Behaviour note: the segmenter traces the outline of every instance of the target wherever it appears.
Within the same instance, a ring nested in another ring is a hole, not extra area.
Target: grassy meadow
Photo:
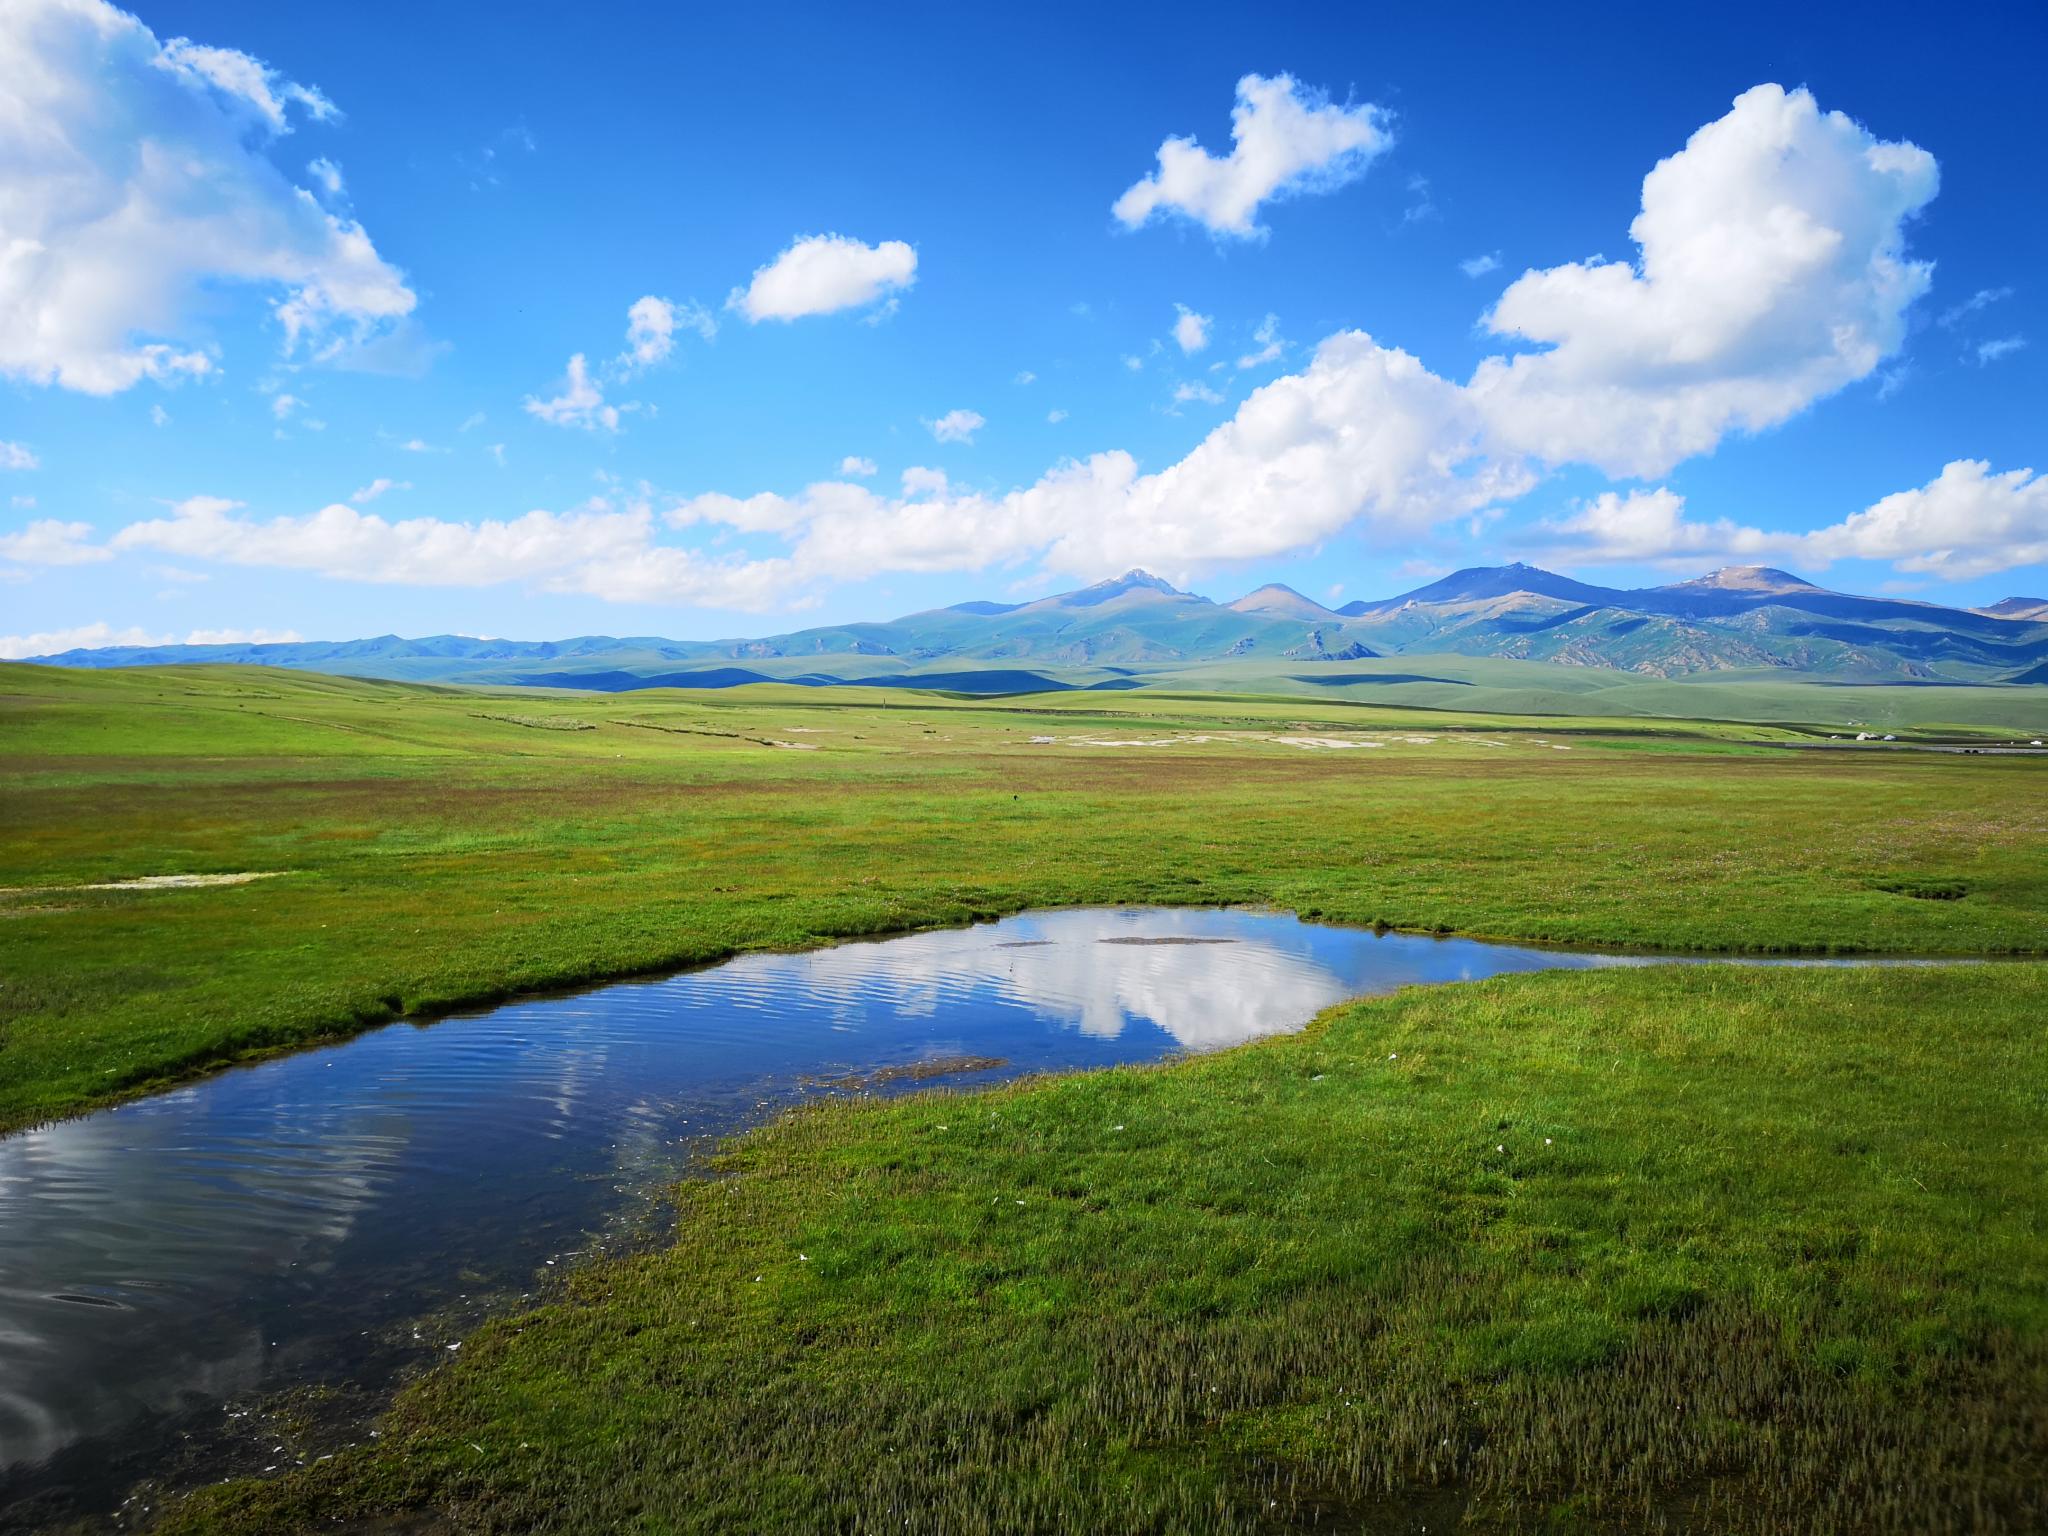
[[[186,1503],[175,1529],[727,1530],[731,1529],[2017,1531],[2048,1524],[2048,1349],[2042,1124],[2048,965],[2027,961],[1873,971],[1662,968],[1534,976],[1410,992],[1332,1010],[1307,1033],[1173,1066],[802,1112],[737,1142],[719,1178],[687,1187],[672,1248],[583,1272],[559,1301],[489,1328],[403,1396],[375,1447]],[[1816,737],[1801,726],[1453,713],[1332,700],[1146,692],[991,700],[776,687],[606,696],[456,690],[215,667],[84,673],[0,665],[0,1123],[12,1127],[395,1017],[728,955],[1084,902],[1270,903],[1334,921],[1641,950],[2042,956],[2048,939],[2048,761],[1787,747]],[[265,873],[244,885],[95,889],[145,876]]]
[[[217,1065],[398,1017],[770,947],[970,920],[1023,908],[1103,902],[1271,903],[1335,921],[1589,945],[1786,952],[2048,952],[2048,765],[2029,759],[1781,750],[1799,731],[1743,725],[1425,714],[1318,701],[1137,695],[974,701],[799,688],[617,695],[483,693],[248,669],[158,669],[97,673],[0,665],[0,1128],[74,1110]],[[252,884],[173,890],[91,889],[143,876],[275,872]]]
[[[687,1187],[672,1248],[586,1271],[550,1306],[494,1324],[405,1395],[375,1442],[268,1483],[233,1484],[196,1497],[169,1526],[179,1532],[426,1528],[468,1531],[1617,1531],[1934,1533],[2038,1530],[2048,1518],[2048,1237],[2041,1231],[2044,967],[1891,972],[1660,969],[1543,975],[1409,992],[1333,1010],[1309,1032],[1170,1067],[1111,1071],[997,1091],[807,1109],[739,1141],[719,1178]],[[427,1526],[373,1524],[425,1511]]]

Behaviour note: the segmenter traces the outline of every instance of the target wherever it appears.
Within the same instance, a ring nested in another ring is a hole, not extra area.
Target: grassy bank
[[[2048,950],[2048,774],[2036,760],[1791,753],[1749,744],[1789,733],[1728,725],[1448,717],[1287,700],[894,701],[801,689],[601,696],[492,695],[226,668],[93,674],[0,668],[0,1129],[89,1105],[212,1066],[411,1013],[776,946],[966,920],[1018,908],[1092,902],[1271,902],[1337,920],[1531,939],[1634,947],[1959,952]],[[142,875],[285,871],[249,885],[163,891],[86,889]]]
[[[789,1117],[737,1144],[723,1179],[690,1188],[673,1249],[584,1273],[558,1304],[494,1325],[404,1397],[377,1444],[269,1483],[209,1491],[172,1522],[177,1531],[276,1531],[426,1513],[430,1529],[482,1531],[1467,1529],[1913,1532],[2023,1531],[2048,1523],[2048,1303],[2032,1278],[2048,1270],[2041,1211],[2048,966],[2026,965],[1881,972],[1665,970],[1544,975],[1417,992],[1337,1009],[1309,1033],[1163,1069],[1120,1071],[978,1095],[828,1106]]]

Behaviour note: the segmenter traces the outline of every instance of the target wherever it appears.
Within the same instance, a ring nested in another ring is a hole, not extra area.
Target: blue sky
[[[2038,193],[2048,15],[2037,6],[1861,9],[1854,26],[1794,7],[1716,8],[1710,21],[1588,7],[1570,24],[1519,6],[1466,10],[1041,7],[1007,16],[897,6],[881,19],[826,6],[778,13],[501,7],[487,26],[447,8],[150,5],[133,15],[84,0],[9,0],[0,31],[0,429],[0,643],[12,655],[97,639],[233,634],[735,635],[1062,589],[1139,563],[1220,598],[1278,579],[1320,598],[1386,595],[1458,566],[1524,559],[1617,585],[1667,581],[1726,563],[1782,564],[1835,586],[1973,603],[2047,587],[2048,211]]]

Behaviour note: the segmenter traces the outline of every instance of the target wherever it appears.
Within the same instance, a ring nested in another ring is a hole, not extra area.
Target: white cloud
[[[1262,366],[1279,358],[1290,344],[1279,336],[1279,322],[1276,314],[1268,313],[1252,335],[1258,350],[1241,355],[1237,360],[1237,369],[1244,370]]]
[[[2027,342],[2024,336],[2015,335],[1980,342],[1975,349],[1976,362],[1981,366],[2022,350],[2026,347]]]
[[[680,328],[694,331],[707,342],[716,338],[717,320],[707,308],[693,302],[679,303],[648,294],[636,301],[628,310],[627,350],[617,362],[621,371],[636,371],[666,361],[673,353],[675,333]]]
[[[1222,404],[1223,396],[1212,388],[1199,382],[1183,382],[1176,387],[1173,394],[1173,400],[1177,403],[1199,402],[1210,404]]]
[[[195,629],[184,636],[183,644],[196,646],[207,645],[242,645],[296,643],[303,640],[302,634],[292,629],[276,630],[261,628],[244,629],[227,628],[223,629]]]
[[[334,110],[316,90],[290,82],[247,54],[175,40],[163,45],[139,20],[100,0],[10,0],[0,41],[0,268],[0,374],[105,396],[148,378],[167,381],[210,373],[216,364],[187,309],[199,291],[246,284],[270,292],[288,353],[304,344],[320,357],[410,313],[415,297],[359,224],[324,211],[312,194],[286,180],[265,152],[268,142],[289,130],[292,110],[325,119]]]
[[[1684,498],[1664,486],[1620,494],[1609,490],[1581,505],[1568,517],[1539,524],[1543,532],[1563,538],[1562,548],[1573,561],[1596,563],[1660,563],[1690,557],[1733,557],[1787,554],[1786,540],[1721,519],[1706,524],[1686,518]]]
[[[181,638],[170,634],[156,634],[136,626],[117,630],[103,621],[67,629],[23,635],[0,636],[0,659],[15,659],[113,647],[183,645],[231,645],[299,642],[304,637],[294,630],[245,629],[194,629]]]
[[[1412,200],[1403,213],[1402,221],[1404,225],[1423,222],[1438,217],[1438,210],[1430,195],[1430,181],[1421,175],[1412,175],[1406,184]]]
[[[288,419],[294,409],[305,404],[302,400],[288,393],[281,393],[272,398],[271,407],[273,417],[281,421]]]
[[[1805,536],[1806,545],[1830,559],[1853,558],[1889,561],[1901,570],[1958,582],[2025,565],[2048,563],[2048,478],[2026,468],[1995,474],[1984,460],[1955,460],[1925,486],[1889,495],[1840,523]]]
[[[1466,277],[1476,279],[1498,269],[1502,265],[1498,251],[1479,255],[1459,261],[1458,266]]]
[[[1272,198],[1331,190],[1359,177],[1391,141],[1382,110],[1370,104],[1337,107],[1324,92],[1300,86],[1290,75],[1268,78],[1250,74],[1238,81],[1232,117],[1233,150],[1226,158],[1213,157],[1192,138],[1168,137],[1158,150],[1158,169],[1126,190],[1113,205],[1114,216],[1133,229],[1160,211],[1185,216],[1216,234],[1247,238],[1264,234],[1256,219],[1260,204]]]
[[[1069,412],[1064,409],[1055,408],[1049,411],[1046,418],[1048,424],[1057,424],[1068,419]]]
[[[309,162],[306,168],[308,175],[332,198],[341,196],[344,191],[344,178],[340,167],[330,159],[320,157]]]
[[[975,411],[964,409],[955,409],[934,420],[926,420],[925,424],[937,441],[944,443],[972,443],[975,433],[987,424],[985,418]]]
[[[934,471],[906,474],[904,495],[892,498],[841,481],[813,485],[792,496],[696,497],[669,512],[673,527],[709,523],[785,537],[793,581],[851,580],[886,570],[965,570],[1035,559],[1048,571],[1093,577],[1138,563],[1182,572],[1301,549],[1361,520],[1390,534],[1412,535],[1443,516],[1467,513],[1527,487],[1523,471],[1492,466],[1479,457],[1479,423],[1458,386],[1432,375],[1410,356],[1353,331],[1326,340],[1304,371],[1263,385],[1180,462],[1146,476],[1127,452],[1109,452],[1057,465],[1032,485],[1003,495],[956,492]]]
[[[172,71],[205,80],[238,105],[254,109],[275,134],[290,132],[285,103],[303,106],[315,120],[326,121],[339,116],[338,109],[316,89],[288,81],[260,61],[237,50],[201,45],[184,38],[175,38],[164,44],[156,63]],[[134,21],[117,11],[113,16],[125,21]]]
[[[2048,563],[2048,479],[2027,468],[1996,474],[1985,461],[1955,460],[1925,486],[1892,494],[1834,524],[1808,532],[1767,531],[1737,524],[1726,518],[1701,523],[1685,516],[1683,499],[1666,488],[1598,496],[1565,519],[1540,525],[1546,533],[1562,536],[1558,551],[1566,558],[1591,562],[1661,563],[1700,558],[1769,558],[1820,566],[1850,559],[1889,562],[1899,570],[1958,582],[2022,566]]]
[[[523,409],[549,424],[593,431],[620,432],[624,415],[646,409],[640,402],[608,403],[604,395],[607,385],[630,381],[649,368],[667,361],[673,354],[678,330],[693,330],[708,342],[716,336],[717,322],[707,309],[693,302],[682,303],[647,294],[629,305],[625,352],[599,370],[592,370],[583,352],[571,356],[559,393],[551,398],[526,397]],[[485,420],[479,411],[465,421],[460,430],[466,431]]]
[[[160,428],[169,424],[171,419],[168,412],[159,404],[152,404],[150,411],[150,419],[153,425]]]
[[[1967,299],[1949,308],[1938,317],[1938,323],[1945,328],[1951,328],[1970,315],[2013,296],[2013,289],[2009,287],[1978,289]]]
[[[14,508],[23,510],[35,508],[38,504],[36,497],[32,495],[16,494],[11,496],[10,501]]]
[[[1126,369],[1133,372],[1142,370],[1144,366],[1144,359],[1140,356],[1133,354],[1127,354],[1122,356],[1121,360]]]
[[[628,312],[627,349],[621,360],[631,366],[644,368],[665,361],[673,352],[677,316],[672,302],[648,294],[633,302]]]
[[[0,440],[0,470],[33,470],[40,467],[38,457],[26,446],[17,442]]]
[[[474,429],[485,425],[487,421],[486,413],[480,411],[474,411],[459,425],[458,432],[465,434]]]
[[[505,445],[501,443],[487,445],[487,449],[492,455],[496,464],[502,468],[505,463]]]
[[[1190,355],[1203,349],[1209,344],[1212,317],[1196,313],[1184,305],[1176,303],[1177,318],[1173,328],[1173,336],[1184,355]]]
[[[1641,251],[1638,263],[1594,260],[1526,273],[1508,288],[1486,320],[1493,331],[1544,345],[1543,351],[1482,362],[1470,385],[1498,447],[1556,463],[1577,460],[1616,475],[1651,476],[1710,448],[1731,430],[1761,431],[1872,371],[1902,343],[1906,308],[1929,286],[1929,267],[1904,258],[1904,225],[1935,193],[1939,177],[1933,156],[1908,143],[1879,141],[1842,113],[1821,114],[1810,94],[1765,84],[1742,94],[1726,116],[1702,128],[1644,179],[1641,211],[1629,230]]]
[[[766,608],[787,585],[787,561],[712,558],[695,551],[655,544],[653,511],[643,502],[617,506],[601,498],[571,512],[532,511],[518,518],[469,523],[425,517],[393,521],[337,503],[302,517],[245,518],[237,501],[199,496],[175,506],[170,517],[129,524],[112,539],[112,546],[243,566],[311,571],[335,579],[399,585],[475,587],[517,582],[620,601],[681,602],[723,607]]]
[[[878,471],[878,467],[872,459],[854,455],[850,455],[841,460],[840,469],[841,475],[863,478],[874,476]]]
[[[1037,377],[1035,373],[1029,370],[1024,370],[1016,374],[1014,382],[1020,386],[1027,386],[1035,382]]]
[[[111,558],[111,550],[90,542],[95,530],[86,523],[45,519],[31,522],[19,532],[0,534],[0,557],[24,564],[47,566],[68,566],[100,562]]]
[[[733,289],[726,307],[740,311],[752,324],[767,319],[788,321],[803,316],[828,313],[871,304],[915,282],[917,255],[912,247],[902,241],[886,241],[874,246],[835,233],[798,238],[770,263],[757,269],[746,289]]]
[[[397,481],[387,477],[377,477],[368,484],[355,491],[349,499],[354,505],[365,505],[392,490],[411,490],[412,486],[410,482]]]
[[[53,655],[76,649],[97,649],[115,646],[144,646],[174,643],[174,636],[153,634],[135,627],[117,631],[103,621],[67,629],[18,635],[0,635],[0,659],[15,660],[30,657]]]
[[[549,400],[528,396],[523,407],[530,414],[550,424],[589,430],[620,431],[621,408],[606,403],[601,387],[591,378],[584,354],[578,353],[570,358],[560,393]]]

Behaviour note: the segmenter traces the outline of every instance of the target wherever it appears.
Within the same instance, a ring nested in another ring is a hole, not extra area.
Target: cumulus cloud
[[[1337,106],[1321,91],[1304,87],[1288,74],[1268,78],[1253,74],[1238,81],[1232,117],[1233,151],[1226,157],[1212,156],[1191,137],[1170,137],[1160,145],[1157,170],[1128,188],[1113,205],[1113,215],[1127,227],[1136,228],[1159,212],[1184,216],[1220,236],[1255,238],[1265,233],[1256,221],[1260,205],[1268,200],[1335,189],[1359,177],[1391,141],[1384,112],[1372,104]]]
[[[528,396],[523,409],[549,424],[591,431],[620,432],[624,415],[645,409],[640,402],[608,403],[604,392],[609,385],[626,383],[673,356],[678,330],[692,330],[708,342],[716,337],[717,321],[706,308],[693,302],[681,303],[647,294],[629,306],[625,350],[609,364],[593,370],[583,352],[571,356],[558,394],[547,398]],[[484,420],[480,412],[464,422],[463,432]]]
[[[971,444],[975,435],[986,423],[985,418],[975,411],[964,409],[953,409],[937,419],[926,420],[924,424],[938,442]]]
[[[103,621],[66,629],[25,634],[0,635],[0,659],[16,660],[24,658],[59,654],[76,649],[97,649],[115,646],[143,646],[175,643],[175,636],[154,634],[137,627],[117,630]]]
[[[0,375],[96,394],[115,394],[146,378],[167,381],[213,372],[215,361],[188,311],[199,290],[245,284],[270,294],[287,349],[325,355],[407,315],[416,302],[402,275],[382,258],[362,225],[329,212],[275,168],[264,148],[290,129],[293,113],[324,120],[335,111],[316,89],[291,82],[247,54],[175,39],[163,44],[140,20],[99,0],[12,0],[0,38],[0,257]]]
[[[682,501],[667,514],[673,527],[718,523],[742,532],[776,532],[788,541],[791,579],[855,579],[885,570],[964,570],[1033,559],[1050,571],[1090,577],[1140,562],[1186,571],[1300,549],[1363,519],[1388,532],[1414,533],[1448,513],[1469,512],[1527,487],[1524,471],[1490,465],[1479,455],[1479,424],[1457,386],[1428,372],[1412,356],[1350,331],[1326,340],[1304,372],[1268,382],[1182,460],[1145,475],[1128,453],[1108,452],[1059,464],[1030,486],[999,495],[957,491],[936,470],[906,472],[903,494],[891,497],[845,482],[824,482],[791,495],[701,496]]]
[[[271,409],[274,418],[281,421],[288,419],[294,409],[303,406],[304,401],[288,393],[280,393],[272,398]]]
[[[1173,328],[1174,339],[1184,355],[1190,355],[1208,347],[1212,317],[1196,313],[1185,305],[1176,303],[1177,318]]]
[[[1497,446],[1552,462],[1580,461],[1616,475],[1650,477],[1711,448],[1730,431],[1768,428],[1874,370],[1904,339],[1906,310],[1928,287],[1931,268],[1904,256],[1904,225],[1938,190],[1934,157],[1910,143],[1880,141],[1840,112],[1822,113],[1809,93],[1763,84],[1739,96],[1728,114],[1694,133],[1683,150],[1661,162],[1644,180],[1641,211],[1629,230],[1641,253],[1637,262],[1592,260],[1526,273],[1508,288],[1486,319],[1493,332],[1539,344],[1545,350],[1484,361],[1469,385]]]
[[[872,459],[854,455],[850,455],[841,460],[840,471],[842,475],[862,478],[871,477],[877,473],[878,467]]]
[[[0,440],[0,470],[33,470],[39,468],[39,459],[28,447],[17,442]]]
[[[242,566],[312,571],[331,578],[384,584],[470,587],[526,581],[549,591],[581,593],[614,600],[679,602],[727,607],[765,607],[786,587],[785,563],[777,560],[719,559],[654,542],[655,514],[643,501],[617,506],[602,497],[564,514],[537,509],[520,517],[471,523],[427,517],[391,521],[338,503],[304,516],[248,517],[236,501],[202,495],[177,504],[170,516],[129,524],[110,541],[117,551],[140,550]]]
[[[1148,473],[1124,451],[1065,461],[1008,493],[955,488],[937,469],[910,469],[894,494],[841,477],[787,493],[697,495],[655,508],[647,501],[471,525],[424,518],[390,524],[346,506],[270,521],[238,516],[232,504],[192,504],[114,539],[200,558],[299,566],[362,581],[523,582],[614,597],[762,606],[816,584],[896,571],[973,570],[1018,563],[1088,579],[1138,562],[1181,573],[1297,552],[1348,531],[1394,541],[1488,514],[1537,483],[1547,466],[1575,462],[1637,478],[1779,419],[1872,370],[1898,343],[1907,306],[1926,288],[1927,271],[1904,254],[1903,225],[1935,193],[1935,163],[1913,145],[1881,142],[1804,94],[1765,86],[1746,94],[1645,179],[1634,263],[1594,261],[1527,273],[1508,287],[1489,322],[1543,349],[1487,360],[1463,385],[1357,330],[1326,338],[1299,370],[1266,382],[1179,461]],[[1708,554],[1890,559],[1905,568],[1961,574],[2037,558],[2040,481],[1964,462],[1934,483],[1814,534],[1786,534],[1691,519],[1666,488],[1596,497],[1547,530],[1581,557],[1644,560]],[[775,541],[784,552],[715,558],[659,541],[661,530],[711,529],[716,540]],[[560,409],[603,427],[601,391],[577,368]],[[983,419],[964,409],[925,424],[940,441],[968,440]],[[1280,344],[1270,320],[1261,345]]]
[[[1465,259],[1457,263],[1465,276],[1475,279],[1497,270],[1501,264],[1499,252],[1492,252]]]
[[[1683,499],[1667,488],[1603,494],[1565,518],[1540,524],[1543,532],[1559,537],[1558,552],[1582,562],[1664,563],[1701,558],[1769,558],[1820,566],[1848,559],[1888,562],[1903,571],[1957,582],[2048,561],[2048,479],[2026,468],[1996,474],[1984,460],[1955,460],[1924,486],[1894,493],[1836,523],[1808,532],[1772,531],[1741,525],[1723,517],[1705,522],[1687,517]]]
[[[1960,581],[2026,565],[2048,562],[2048,479],[2028,467],[1995,474],[1984,460],[1958,460],[1948,463],[1934,480],[1919,488],[1893,493],[1840,523],[1805,536],[1807,544],[1827,558],[1855,558],[1890,561],[1901,570]]]
[[[1193,402],[1212,404],[1222,404],[1223,396],[1208,385],[1198,382],[1183,382],[1176,387],[1173,393],[1173,399],[1177,404]]]
[[[606,403],[602,387],[592,378],[584,354],[578,353],[571,356],[559,394],[545,399],[529,396],[522,402],[528,413],[549,424],[593,431],[618,432],[621,424],[621,407]]]
[[[136,626],[118,630],[103,621],[67,629],[21,635],[0,636],[0,660],[62,654],[67,651],[136,646],[189,645],[230,645],[298,642],[304,637],[296,630],[242,629],[194,629],[181,638],[171,634],[157,634]]]
[[[616,365],[622,370],[640,370],[666,361],[673,353],[676,333],[679,328],[694,331],[707,342],[716,338],[717,320],[704,306],[691,302],[681,304],[653,295],[647,295],[634,302],[628,309],[627,347]]]
[[[227,628],[221,629],[196,629],[187,633],[182,643],[195,646],[206,645],[243,645],[296,643],[304,640],[301,633],[293,629],[274,630],[260,627],[248,629]]]
[[[1609,491],[1579,505],[1570,515],[1538,525],[1542,532],[1558,537],[1568,558],[1583,563],[1663,563],[1687,558],[1777,555],[1789,553],[1787,539],[1735,524],[1726,518],[1703,523],[1686,518],[1684,498],[1665,486],[1622,493]]]
[[[1069,414],[1067,410],[1060,408],[1056,408],[1049,411],[1046,418],[1047,423],[1055,425],[1067,419]]]
[[[0,534],[0,557],[26,565],[65,566],[95,563],[111,558],[110,550],[92,542],[94,531],[87,523],[44,519],[31,522],[19,532]]]
[[[726,304],[752,322],[785,320],[871,305],[914,284],[918,257],[912,247],[902,241],[886,241],[873,246],[838,233],[799,237],[770,263],[757,269],[746,289],[734,288]]]

